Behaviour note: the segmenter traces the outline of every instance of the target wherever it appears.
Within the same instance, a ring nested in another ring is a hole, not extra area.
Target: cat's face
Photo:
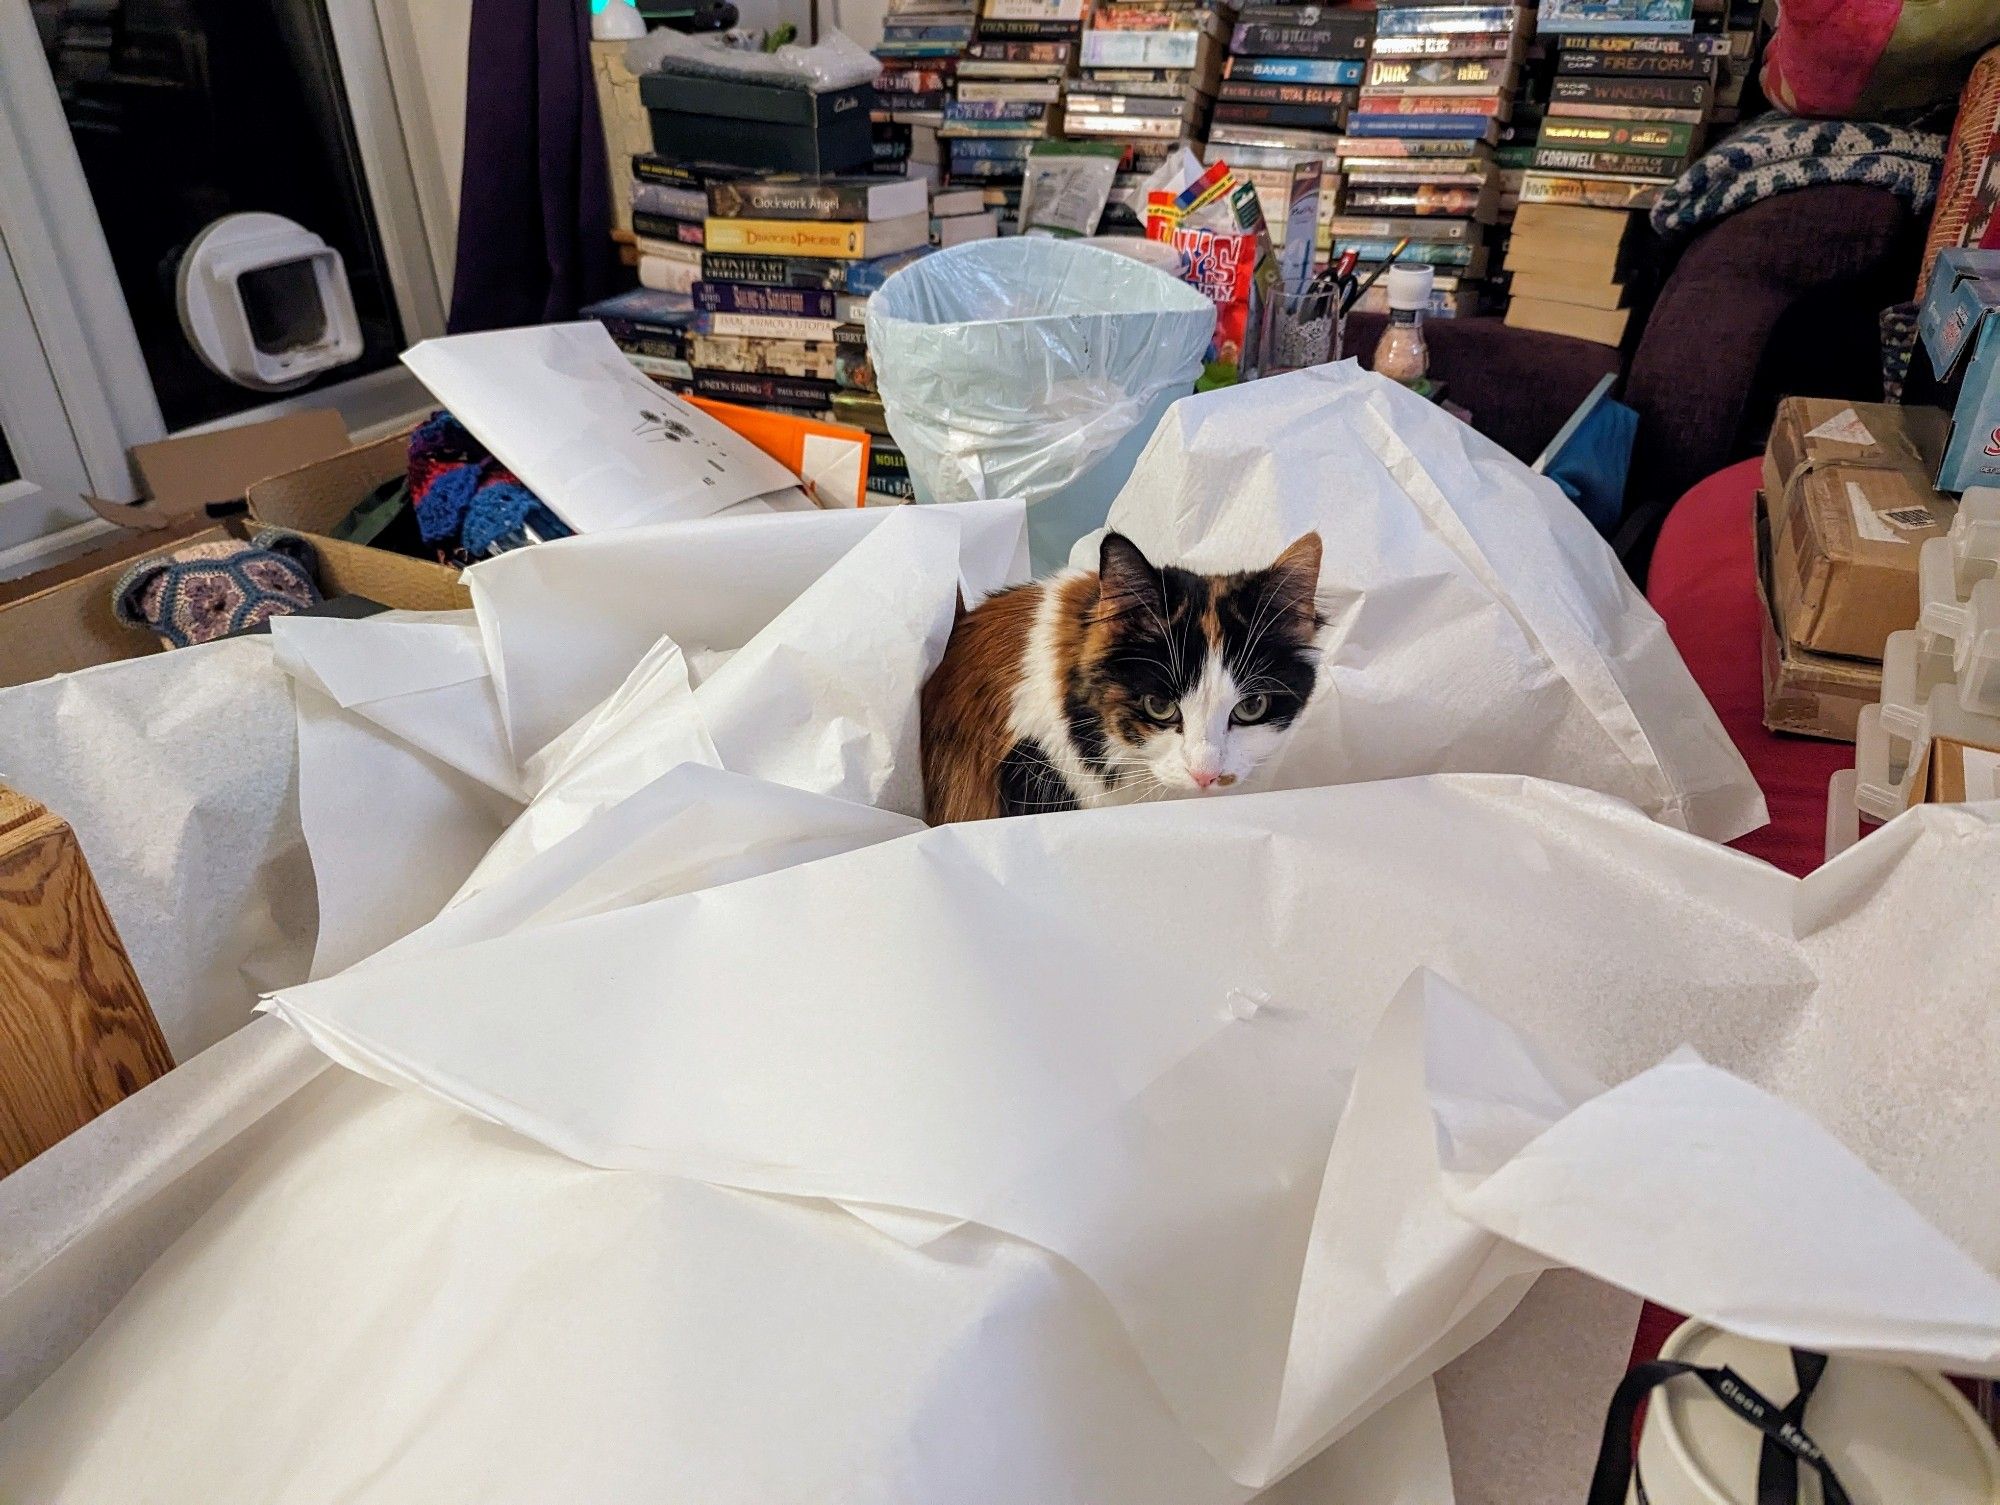
[[[1106,778],[1120,794],[1180,796],[1227,790],[1275,753],[1303,710],[1316,682],[1315,636],[1321,623],[1314,602],[1321,560],[1321,539],[1311,532],[1292,543],[1268,569],[1232,575],[1205,575],[1151,564],[1132,541],[1112,532],[1101,543],[1099,603],[1086,636],[1069,717],[1080,742],[1101,737]]]

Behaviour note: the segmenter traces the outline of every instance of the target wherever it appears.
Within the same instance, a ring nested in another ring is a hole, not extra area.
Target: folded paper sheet
[[[314,887],[295,789],[295,722],[287,678],[274,666],[270,638],[250,637],[105,665],[0,692],[0,780],[38,800],[73,826],[174,1057],[183,1061],[249,1020],[258,993],[305,978],[314,940]]]
[[[798,476],[711,416],[657,385],[624,358],[601,323],[588,321],[459,335],[424,341],[405,353],[404,362],[447,409],[561,519],[579,533],[603,532],[665,522],[703,518],[766,493],[797,489]]]
[[[1350,361],[1187,398],[1170,408],[1113,506],[1108,523],[1134,539],[1154,561],[1207,571],[1263,568],[1295,537],[1317,528],[1325,544],[1320,608],[1329,620],[1319,696],[1282,750],[1254,779],[1255,787],[1301,787],[1430,772],[1521,772],[1622,796],[1661,820],[1724,841],[1765,823],[1762,797],[1653,612],[1626,577],[1611,551],[1557,487],[1433,404]],[[1084,540],[1075,562],[1096,567],[1095,540]]]
[[[684,758],[915,812],[915,690],[937,657],[957,589],[976,598],[1026,575],[1025,521],[1021,503],[1001,501],[921,512],[889,509],[715,520],[555,542],[501,557],[469,572],[478,614],[394,614],[358,622],[285,621],[274,634],[299,698],[299,779],[322,915],[312,974],[326,976],[371,955],[431,917],[486,862],[480,882],[600,805]],[[690,656],[713,666],[744,649],[744,666],[706,690],[698,724],[661,700]],[[706,740],[713,732],[729,744],[727,761]]]

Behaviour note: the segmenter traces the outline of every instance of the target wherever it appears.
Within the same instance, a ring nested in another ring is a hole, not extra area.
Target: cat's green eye
[[[1238,702],[1231,714],[1231,720],[1238,725],[1250,725],[1264,720],[1271,710],[1271,696],[1259,693],[1244,696]]]
[[[1142,712],[1147,719],[1162,725],[1170,724],[1178,720],[1180,714],[1177,702],[1168,697],[1156,694],[1149,694],[1142,697],[1140,704]]]

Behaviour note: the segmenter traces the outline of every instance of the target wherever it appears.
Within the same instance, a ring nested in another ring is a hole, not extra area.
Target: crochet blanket
[[[1777,194],[1826,183],[1865,183],[1883,187],[1906,199],[1915,214],[1925,213],[1935,196],[1945,142],[1943,135],[1876,123],[1801,120],[1772,113],[1757,119],[1713,147],[1664,192],[1650,214],[1652,226],[1661,236],[1682,234]]]

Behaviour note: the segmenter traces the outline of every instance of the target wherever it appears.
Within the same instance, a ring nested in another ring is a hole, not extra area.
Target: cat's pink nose
[[[1197,787],[1206,790],[1215,784],[1219,776],[1218,771],[1197,769],[1190,769],[1190,775]]]

